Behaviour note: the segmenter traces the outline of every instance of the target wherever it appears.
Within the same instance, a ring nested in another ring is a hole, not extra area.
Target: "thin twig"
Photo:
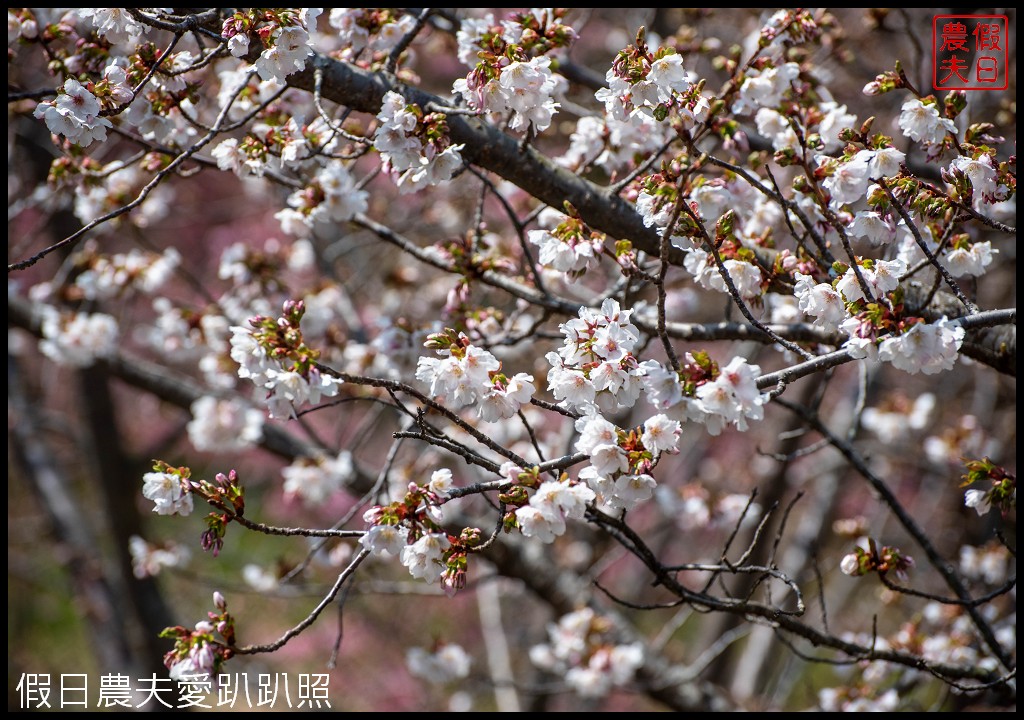
[[[310,626],[337,595],[345,581],[350,578],[358,567],[370,554],[368,550],[363,549],[339,575],[334,585],[328,593],[303,621],[284,633],[279,639],[271,643],[262,645],[251,645],[240,647],[231,647],[235,654],[252,654],[273,652],[279,649]]]
[[[46,248],[28,259],[8,266],[8,272],[26,269],[56,250],[75,244],[88,232],[98,226],[129,212],[143,203],[152,191],[188,159],[194,155],[215,138],[228,115],[230,109],[242,88],[229,100],[219,114],[215,123],[210,132],[174,159],[163,169],[154,175],[153,179],[143,187],[138,196],[130,202],[94,220],[64,239]]]
[[[713,240],[709,235],[700,219],[685,201],[679,205],[691,218],[700,231],[706,249],[713,257],[717,268],[727,287],[729,294],[738,308],[751,325],[772,338],[774,342],[804,358],[811,359],[813,355],[801,347],[781,337],[769,327],[754,317],[735,285]]]
[[[957,298],[965,307],[971,315],[979,313],[979,307],[966,297],[959,285],[949,272],[938,260],[929,248],[916,224],[904,207],[894,194],[884,178],[878,178],[875,182],[885,191],[891,202],[912,233],[918,246],[941,275],[943,279]]]
[[[422,30],[431,16],[437,11],[433,8],[424,8],[417,17],[414,25],[399,41],[392,50],[388,57],[383,71],[389,74],[393,74],[396,68],[399,59],[402,53],[406,50],[416,37]]]
[[[1013,668],[1013,659],[999,643],[991,626],[978,610],[961,579],[952,566],[940,555],[930,539],[917,522],[904,508],[887,484],[870,470],[866,462],[851,444],[832,433],[816,415],[799,406],[781,399],[776,402],[796,413],[824,437],[828,437],[831,443],[847,460],[850,464],[871,486],[893,513],[904,528],[924,551],[930,563],[945,581],[947,585],[963,603],[975,626],[991,651],[1008,670]]]

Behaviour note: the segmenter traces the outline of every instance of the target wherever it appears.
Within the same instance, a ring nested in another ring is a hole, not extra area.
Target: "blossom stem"
[[[954,294],[967,309],[972,316],[980,311],[977,305],[968,299],[959,285],[949,272],[937,259],[925,242],[918,227],[902,204],[895,196],[883,177],[875,180],[884,190],[899,214],[911,231],[917,244],[928,259],[935,267]]]

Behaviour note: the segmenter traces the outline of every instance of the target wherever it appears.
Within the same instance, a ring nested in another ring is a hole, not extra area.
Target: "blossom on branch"
[[[906,332],[900,335],[883,339],[878,348],[878,356],[880,360],[891,362],[896,367],[909,373],[933,374],[952,369],[958,356],[965,334],[964,329],[958,325],[953,325],[944,318],[935,323],[927,323],[923,322],[915,324]]]
[[[956,134],[956,128],[952,120],[940,116],[937,104],[933,102],[928,104],[916,98],[910,98],[903,104],[899,118],[899,126],[905,136],[928,145],[941,144],[949,133]]]
[[[143,475],[143,496],[154,502],[153,512],[162,515],[190,515],[193,509],[193,499],[187,483],[187,476],[175,471],[171,467],[164,470],[157,470]]]
[[[34,117],[43,119],[51,133],[64,136],[71,142],[87,148],[95,140],[102,141],[106,139],[106,130],[113,126],[108,119],[100,116],[101,107],[98,99],[75,78],[68,78],[56,100],[41,102],[34,111]]]
[[[644,661],[644,652],[641,643],[616,644],[614,638],[614,626],[610,619],[601,616],[588,607],[561,617],[557,624],[550,624],[548,628],[549,642],[530,648],[530,661],[540,668],[563,675],[568,685],[583,697],[596,698],[605,696],[615,687],[621,687],[631,680]]]

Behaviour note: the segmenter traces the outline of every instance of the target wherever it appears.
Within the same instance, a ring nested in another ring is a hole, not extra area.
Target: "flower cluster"
[[[653,360],[644,361],[641,366],[644,372],[643,384],[649,403],[682,421],[691,420],[704,424],[711,435],[718,435],[727,424],[732,423],[742,432],[748,428],[747,420],[762,420],[766,398],[757,387],[756,380],[761,371],[760,366],[748,364],[743,358],[734,357],[723,369],[704,352],[687,353],[679,373],[674,371]]]
[[[997,167],[992,153],[986,152],[979,148],[974,148],[969,155],[959,155],[952,160],[948,169],[942,173],[952,184],[959,188],[963,185],[957,181],[962,177],[966,179],[970,186],[970,192],[962,194],[974,197],[977,204],[988,205],[1004,201],[1010,196],[1010,188],[1002,182],[1002,176],[1005,172],[1004,168]]]
[[[225,662],[233,656],[231,648],[235,643],[234,618],[227,612],[225,598],[218,592],[214,592],[213,601],[217,612],[208,612],[209,619],[198,622],[193,631],[181,626],[167,628],[160,633],[160,637],[174,639],[174,648],[165,655],[164,662],[172,680],[179,681],[213,680],[220,672]]]
[[[307,186],[292,193],[288,199],[288,207],[275,214],[285,233],[302,238],[309,237],[316,225],[328,226],[347,221],[366,210],[368,205],[368,192],[357,187],[355,180],[344,165],[339,162],[331,162],[318,171],[312,182]]]
[[[641,178],[639,182],[639,190],[636,200],[636,208],[646,227],[655,227],[661,229],[667,226],[676,212],[679,201],[679,194],[673,173],[664,172],[654,174]],[[680,237],[673,237],[672,242],[683,249],[689,249],[694,246],[691,240]]]
[[[875,688],[859,688],[845,687],[843,688],[826,688],[819,691],[818,699],[822,710],[829,712],[893,712],[898,708],[900,696],[895,687],[884,691],[879,691]]]
[[[991,586],[995,586],[1005,582],[1010,565],[1011,555],[1008,549],[997,542],[991,542],[984,546],[978,547],[967,545],[961,547],[959,554],[959,569],[964,576],[973,580],[980,580]]]
[[[865,633],[844,633],[842,638],[847,641],[863,644],[873,642],[878,651],[900,651],[919,656],[928,662],[955,663],[974,668],[996,669],[999,661],[980,650],[985,645],[967,612],[960,606],[930,601],[911,619],[903,623],[889,638]],[[881,689],[892,677],[892,667],[883,662],[861,663],[862,671],[859,681],[843,687],[827,689],[820,692],[819,699],[823,709],[831,711],[890,711],[896,708],[899,697],[895,688],[886,690]],[[1016,644],[1015,612],[998,618],[995,607],[989,605],[986,609],[986,621],[990,623],[996,641],[1012,652]]]
[[[703,482],[692,482],[681,487],[659,486],[655,492],[655,499],[667,516],[672,517],[678,527],[688,532],[705,529],[731,531],[738,526],[745,527],[754,522],[761,516],[761,505],[752,501],[749,495],[735,493],[723,494],[713,493]]]
[[[823,284],[814,284],[810,278],[799,273],[795,275],[797,282],[794,291],[798,298],[801,309],[817,317],[816,324],[832,329],[843,324],[849,317],[849,307],[841,302],[851,303],[862,301],[870,303],[876,299],[882,299],[899,287],[900,278],[907,270],[907,263],[902,259],[898,258],[890,261],[865,259],[858,262],[858,272],[851,266],[830,286]],[[843,306],[843,317],[839,317],[839,309]],[[865,288],[870,295],[865,296]]]
[[[92,300],[107,299],[119,296],[131,287],[147,294],[152,294],[161,289],[181,262],[181,255],[175,248],[169,248],[160,254],[133,249],[127,253],[121,253],[110,256],[91,253],[78,261],[87,267],[75,278],[75,283],[82,291],[85,298]]]
[[[543,54],[555,48],[568,46],[576,36],[571,28],[558,22],[565,10],[555,9],[515,14],[501,25],[495,25],[492,17],[464,24],[458,35],[460,60],[475,67],[466,78],[459,78],[454,82],[453,91],[461,95],[473,109],[484,113],[510,114],[509,129],[542,132],[548,128],[559,105],[553,98],[564,87],[565,79],[550,70],[551,58]]]
[[[446,116],[442,113],[425,113],[418,105],[406,102],[402,96],[390,90],[384,97],[381,109],[377,116],[379,123],[373,139],[374,145],[381,154],[386,172],[392,176],[402,193],[415,191],[425,187],[450,181],[463,162],[460,152],[464,145],[451,145],[448,135]]]
[[[359,541],[365,550],[379,556],[397,556],[412,576],[430,583],[440,580],[445,592],[451,595],[464,587],[467,579],[468,557],[470,549],[481,541],[480,529],[466,527],[459,536],[450,535],[440,526],[441,512],[438,503],[441,499],[431,488],[410,483],[405,497],[385,506],[375,506],[362,515],[369,528]],[[436,473],[429,484],[447,489],[448,485],[445,478]]]
[[[248,587],[262,594],[270,593],[278,589],[280,585],[280,580],[277,573],[272,569],[263,567],[254,563],[248,563],[242,569],[242,578]]]
[[[899,118],[899,127],[905,136],[928,145],[937,145],[943,143],[949,133],[956,134],[956,128],[952,120],[940,116],[938,105],[934,98],[927,98],[923,100],[916,98],[910,98],[903,104]]]
[[[910,569],[915,565],[913,558],[901,552],[898,548],[889,546],[878,547],[873,538],[866,538],[867,550],[859,545],[855,547],[854,552],[843,557],[840,564],[840,568],[843,573],[850,576],[862,576],[877,571],[881,576],[891,571],[901,580],[906,580]]]
[[[71,142],[86,148],[95,140],[105,141],[107,128],[113,127],[107,118],[100,116],[101,109],[100,100],[75,78],[67,78],[56,100],[41,102],[34,111],[34,117],[43,119],[51,133],[64,136]]]
[[[609,298],[604,300],[600,311],[581,306],[578,317],[560,325],[560,329],[564,336],[564,343],[557,352],[550,352],[545,356],[551,366],[548,376],[548,388],[563,407],[579,410],[586,410],[595,406],[606,412],[632,407],[639,396],[642,385],[643,370],[632,351],[639,340],[638,328],[629,320],[633,309],[622,310],[616,300]]]
[[[296,572],[397,572],[453,594],[467,584],[469,557],[478,553],[501,574],[521,575],[553,550],[558,571],[587,576],[607,569],[612,546],[671,572],[719,574],[691,558],[743,555],[734,571],[760,571],[748,563],[767,523],[752,484],[802,482],[827,464],[821,512],[846,517],[831,528],[847,545],[832,560],[846,576],[879,575],[885,601],[922,592],[902,586],[914,559],[865,536],[877,513],[921,510],[913,475],[964,474],[962,502],[988,531],[1014,518],[1015,474],[988,458],[1006,456],[1008,398],[988,391],[971,417],[922,390],[943,370],[1002,369],[1015,327],[1011,295],[1016,202],[1016,156],[981,110],[1013,119],[1015,108],[990,94],[978,108],[967,92],[921,97],[899,64],[864,90],[905,95],[857,104],[831,82],[851,53],[836,17],[825,11],[779,11],[747,35],[706,36],[697,25],[622,36],[608,15],[580,18],[615,61],[597,69],[593,38],[570,55],[572,9],[530,9],[504,17],[434,8],[9,9],[11,137],[21,121],[54,134],[48,186],[36,186],[21,143],[11,144],[9,205],[15,269],[57,273],[25,293],[11,280],[12,353],[34,332],[43,355],[73,367],[99,366],[152,393],[192,406],[186,434],[198,452],[238,452],[281,435],[265,418],[293,418],[313,443],[295,450],[277,485],[262,467],[253,485],[298,513],[351,515],[345,495],[367,478],[349,450],[371,463],[396,415],[405,419],[357,530],[289,528],[286,534],[311,536],[307,561],[294,568],[282,558],[244,565],[243,581],[257,592],[287,595]],[[893,710],[911,684],[933,697],[926,670],[956,688],[1006,685],[1015,644],[1014,551],[978,535],[966,546],[963,531],[948,538],[977,603],[916,606],[888,637],[844,636],[824,621],[819,643],[857,660],[835,674],[859,678],[819,696],[826,710]],[[649,678],[680,653],[668,629],[648,645],[619,621],[584,608],[559,619],[531,659],[588,699],[627,685],[665,699]],[[817,452],[829,442],[803,436],[815,418],[797,414],[774,454],[760,451],[772,430],[700,440],[764,420],[766,404],[817,376],[831,378],[804,398],[815,413],[852,410],[883,475],[904,480],[880,505],[844,487],[844,473],[861,467],[850,447],[840,468]],[[235,470],[206,481],[157,460],[140,489],[158,515],[188,515],[207,502],[200,545],[217,556],[232,522],[256,532],[283,532],[253,519]],[[259,652],[281,644],[238,650],[223,596],[207,621],[166,630],[175,647],[165,658],[173,679],[212,678],[233,652]],[[458,645],[438,643],[408,651],[409,673],[436,684],[468,678],[470,655]],[[128,544],[135,575],[148,578],[187,561],[187,550],[132,537]],[[793,603],[710,584],[708,608],[764,601],[769,615]],[[862,357],[921,375],[911,381],[883,365],[864,403],[866,365],[832,368]],[[165,393],[170,368],[206,382],[201,392]],[[48,216],[67,208],[87,227],[61,240]],[[957,361],[967,333],[994,340],[996,352]],[[466,77],[437,78],[456,42]],[[289,240],[251,242],[271,214]],[[736,344],[718,363],[689,341]],[[465,479],[433,464],[457,457],[469,463]],[[703,67],[723,84],[713,93],[693,70]],[[460,519],[478,510],[489,537]],[[924,451],[912,464],[899,450],[912,442]],[[328,598],[284,639],[310,627]],[[398,258],[380,254],[372,235],[388,241]],[[656,592],[686,598],[686,590],[667,582]],[[25,353],[27,380],[46,379]],[[715,316],[724,304],[750,322]],[[749,550],[730,550],[740,535],[751,535]],[[678,535],[706,546],[679,548]],[[325,433],[333,409],[341,423]]]
[[[564,677],[567,684],[583,697],[596,698],[605,696],[615,687],[622,687],[631,680],[644,661],[642,645],[638,642],[627,644],[616,644],[614,640],[614,625],[610,619],[600,615],[590,608],[584,608],[561,617],[557,624],[550,624],[548,630],[549,642],[531,647],[529,655],[534,665]]]
[[[579,472],[580,480],[585,481],[601,503],[614,513],[631,510],[652,496],[657,483],[650,473],[663,452],[671,452],[676,449],[681,432],[680,422],[661,414],[649,418],[642,426],[626,433],[596,413],[583,416],[576,421],[576,428],[580,435],[575,446],[577,451],[590,457],[590,465]]]
[[[874,149],[863,149],[833,161],[826,158],[822,165],[824,172],[830,173],[823,183],[824,188],[830,192],[833,208],[867,198],[872,187],[871,180],[894,176],[900,172],[900,167],[905,158],[905,153],[887,145]],[[858,234],[863,231],[858,229],[853,233]]]
[[[126,9],[118,8],[77,8],[76,12],[79,17],[86,20],[90,20],[97,33],[113,43],[131,43],[136,42],[149,30],[147,26],[137,21]]]
[[[133,573],[136,578],[155,577],[166,567],[181,567],[186,564],[191,555],[188,548],[174,542],[168,542],[157,545],[151,544],[138,535],[132,535],[129,539],[129,551],[132,558]]]
[[[177,468],[171,467],[158,460],[154,465],[154,471],[143,475],[143,496],[154,502],[153,512],[162,515],[190,515],[193,509],[192,487],[189,468]]]
[[[722,262],[722,268],[715,262],[713,254],[695,249],[688,253],[683,263],[699,285],[707,289],[725,293],[731,292],[722,270],[724,269],[740,297],[748,301],[761,296],[764,278],[759,268],[750,260],[752,256],[751,252],[737,243],[724,243],[719,251]]]
[[[98,359],[110,356],[116,351],[119,332],[117,322],[112,316],[101,313],[87,313],[83,312],[61,313],[50,306],[45,306],[41,325],[43,340],[39,345],[42,353],[58,364],[76,367],[88,367]]]
[[[354,58],[363,50],[368,50],[372,53],[389,53],[415,25],[415,17],[410,14],[401,14],[397,11],[389,8],[332,8],[329,15],[329,25],[337,31],[337,36],[342,45],[343,57]]]
[[[487,422],[513,417],[522,405],[530,401],[535,391],[533,376],[520,372],[510,378],[501,372],[501,363],[489,352],[471,344],[464,334],[448,329],[428,336],[426,347],[436,349],[441,358],[420,357],[416,369],[416,379],[429,385],[431,395],[443,398],[457,406],[476,405],[479,418]]]
[[[144,186],[152,181],[151,166],[145,163],[124,164],[121,160],[114,160],[95,172],[82,172],[74,199],[74,214],[85,225],[122,207],[127,199],[138,197]],[[170,186],[160,185],[152,189],[145,204],[139,208],[139,212],[118,218],[119,222],[141,227],[149,227],[167,216],[171,210],[175,191]],[[58,174],[57,167],[58,160],[51,167],[51,175]],[[172,259],[172,254],[165,257],[165,261]],[[166,265],[165,269],[170,270],[172,266]]]
[[[192,417],[187,427],[189,438],[195,448],[202,451],[227,452],[242,450],[255,444],[262,438],[264,419],[263,413],[237,399],[203,396],[191,404]]]
[[[992,483],[985,489],[974,487],[965,492],[965,505],[975,509],[979,516],[987,514],[994,505],[1005,513],[1016,507],[1016,485],[1015,474],[993,463],[987,456],[980,460],[968,460],[965,465],[967,472],[963,477],[964,481],[961,486],[965,487],[977,484]]]
[[[317,19],[323,10],[319,8],[304,8],[261,11],[252,10],[236,12],[224,22],[221,34],[228,40],[228,47],[232,55],[239,58],[248,56],[253,35],[258,38],[263,47],[253,66],[263,80],[273,79],[283,83],[289,74],[302,70],[305,66],[307,58],[311,53],[309,29],[315,29]]]
[[[759,70],[753,69],[746,72],[738,97],[733,106],[733,112],[740,114],[756,112],[757,108],[776,108],[781,102],[784,95],[791,90],[791,86],[800,76],[800,66],[794,62],[788,62],[777,66],[767,64]]]
[[[421,647],[414,647],[409,649],[406,654],[406,664],[410,673],[431,683],[439,685],[467,677],[471,668],[472,660],[466,650],[456,643],[441,643],[431,651]]]
[[[586,485],[570,481],[566,475],[557,480],[548,480],[540,484],[527,503],[514,510],[515,522],[524,536],[536,537],[545,543],[550,543],[566,532],[566,519],[583,520],[587,505],[595,500],[595,493]],[[529,487],[538,481],[537,477],[507,463],[502,470],[502,475],[518,477],[529,480],[518,487]],[[511,500],[515,494],[507,494]]]
[[[497,65],[480,66],[465,79],[461,78],[454,82],[453,91],[462,95],[473,109],[489,113],[511,113],[510,128],[516,130],[542,132],[548,128],[559,105],[552,97],[559,87],[560,76],[554,75],[550,69],[550,58],[543,55],[526,60],[513,62],[505,66]]]
[[[798,307],[804,313],[814,317],[813,325],[831,331],[836,331],[843,322],[848,319],[847,306],[843,294],[834,287],[832,283],[815,283],[814,277],[797,272],[794,276],[796,280],[794,288],[794,294],[798,300]]]
[[[998,665],[998,661],[981,650],[985,643],[964,608],[956,605],[928,602],[912,620],[901,624],[896,632],[888,637],[876,637],[876,648],[880,650],[896,650],[914,654],[930,662],[958,663],[967,666],[994,670]],[[839,690],[839,697],[871,697],[880,682],[891,675],[891,668],[879,661],[865,665],[859,687]],[[1012,651],[1016,644],[1015,612],[998,618],[995,606],[988,606],[985,611],[996,641]],[[843,639],[858,643],[871,642],[871,634],[844,634]]]
[[[336,396],[342,380],[334,376],[321,373],[315,362],[319,354],[304,343],[300,323],[305,310],[303,302],[287,301],[284,306],[284,315],[276,320],[260,316],[250,319],[253,330],[237,326],[232,328],[230,357],[239,364],[238,376],[252,381],[257,387],[267,390],[266,398],[271,417],[284,419],[294,415],[296,406],[319,403],[321,398]]]
[[[608,87],[599,89],[595,94],[596,99],[604,104],[606,115],[622,123],[632,116],[643,114],[662,122],[673,109],[687,129],[706,118],[709,110],[708,100],[701,95],[700,88],[693,86],[690,77],[683,67],[682,57],[670,47],[651,52],[646,43],[642,29],[636,39],[636,43],[619,52],[605,78]]]
[[[566,203],[566,215],[549,208],[544,210],[538,218],[543,229],[529,231],[528,236],[529,241],[540,249],[539,262],[545,267],[575,276],[581,275],[598,262],[600,255],[604,249],[605,235],[590,229],[570,204]]]
[[[721,268],[710,248],[701,247],[692,239],[701,237],[705,232],[690,215],[679,213],[682,202],[673,172],[660,172],[640,179],[636,206],[646,226],[664,229],[675,219],[670,240],[672,245],[686,252],[684,266],[700,286],[717,292],[730,293],[729,283],[743,300],[750,300],[761,296],[767,280],[760,268],[752,246],[760,245],[771,232],[778,219],[762,199],[751,202],[749,195],[736,184],[728,186],[717,181],[701,184],[690,193],[706,226],[713,222],[714,241]],[[739,220],[742,209],[748,211],[746,220]]]
[[[351,453],[343,449],[337,456],[332,458],[320,455],[313,457],[300,457],[281,471],[285,480],[284,491],[286,496],[300,498],[307,506],[316,507],[322,504],[354,477],[355,471]]]
[[[654,117],[642,113],[632,115],[621,121],[610,116],[580,118],[570,138],[570,144],[565,154],[558,159],[559,164],[576,170],[592,164],[604,169],[612,176],[623,169],[634,165],[637,157],[645,157],[666,143],[672,131],[670,123],[659,123]]]
[[[864,408],[861,418],[861,425],[876,435],[880,441],[886,444],[892,444],[905,441],[908,435],[915,431],[919,431],[927,427],[936,404],[935,394],[924,393],[912,402],[904,395],[897,395],[884,401],[880,406]]]
[[[925,374],[934,374],[953,369],[966,333],[962,326],[952,324],[945,317],[935,323],[917,322],[909,325],[909,329],[902,333],[884,338],[878,346],[878,359],[889,362],[895,367],[911,374],[921,372]]]
[[[859,279],[852,267],[830,285],[822,283],[814,284],[813,280],[798,273],[795,291],[799,299],[799,305],[804,311],[817,316],[816,324],[831,330],[838,328],[850,337],[844,346],[854,358],[868,358],[886,361],[908,373],[936,374],[953,368],[965,336],[965,330],[961,325],[945,317],[933,323],[905,313],[899,279],[908,267],[902,258],[889,261],[859,261]]]
[[[940,261],[950,272],[955,277],[961,277],[967,275],[977,277],[984,274],[993,260],[993,255],[999,251],[993,248],[990,241],[971,242],[967,235],[962,235],[953,242],[950,249],[943,255]]]

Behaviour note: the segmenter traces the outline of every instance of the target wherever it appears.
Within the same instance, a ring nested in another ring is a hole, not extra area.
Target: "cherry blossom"
[[[187,679],[212,678],[216,658],[212,646],[207,642],[201,641],[194,644],[187,654],[172,664],[168,670],[170,679],[177,681],[183,681]],[[196,632],[205,634],[213,632],[213,626],[207,622],[202,622],[196,624]]]
[[[114,8],[80,8],[76,10],[79,17],[91,20],[99,33],[114,43],[130,43],[136,41],[149,30],[147,26],[139,22],[128,13],[126,9]]]
[[[799,75],[799,65],[790,61],[777,67],[770,67],[758,72],[750,72],[741,87],[739,96],[733,107],[733,111],[737,113],[749,113],[760,107],[774,108],[779,104],[784,93],[789,90],[792,82],[796,81]]]
[[[891,362],[895,367],[910,373],[934,374],[952,369],[958,356],[965,332],[962,327],[952,325],[944,318],[935,324],[920,323],[913,325],[907,332],[896,337],[890,337],[883,339],[878,348],[878,359]]]
[[[442,559],[443,554],[451,545],[446,535],[442,533],[425,533],[413,543],[405,545],[400,551],[400,560],[414,578],[422,579],[432,583],[440,578],[444,570]]]
[[[870,167],[867,161],[863,158],[857,156],[846,162],[841,162],[837,164],[831,176],[823,183],[825,188],[831,193],[833,203],[837,205],[855,202],[865,197],[870,177]]]
[[[803,312],[815,317],[814,325],[831,330],[836,330],[842,322],[848,318],[846,307],[842,294],[829,283],[815,283],[810,276],[796,273],[797,282],[794,288],[794,292],[798,299],[799,309]]]
[[[536,537],[546,544],[551,542],[566,531],[566,519],[583,519],[586,505],[594,500],[596,494],[585,485],[558,481],[547,481],[540,485],[530,499],[529,504],[519,508],[515,512],[517,522],[523,534],[528,537]]]
[[[76,79],[70,77],[63,85],[62,92],[55,101],[41,102],[34,112],[35,117],[43,119],[52,133],[65,136],[70,141],[84,147],[91,145],[94,140],[102,141],[106,139],[106,130],[113,126],[109,120],[99,115],[101,108],[99,100]]]
[[[187,426],[190,441],[197,450],[224,452],[237,451],[253,445],[261,439],[263,430],[264,416],[262,412],[235,399],[204,396],[195,401],[191,407],[193,418]]]
[[[910,98],[903,104],[899,118],[899,126],[904,135],[912,139],[928,144],[937,144],[942,142],[948,133],[956,133],[956,128],[952,121],[947,118],[941,117],[936,104],[926,104],[915,98]]]
[[[984,275],[993,260],[993,254],[1000,252],[993,248],[988,240],[971,244],[959,243],[951,250],[944,255],[941,261],[954,277],[961,277],[965,275],[978,276]]]
[[[453,91],[462,95],[472,108],[485,112],[500,113],[511,111],[510,129],[516,130],[542,132],[548,128],[559,106],[553,97],[561,84],[560,77],[551,72],[549,57],[541,55],[527,60],[515,61],[496,69],[499,76],[485,81],[478,78],[476,73],[471,73],[469,77],[456,80],[453,86]]]
[[[1008,188],[999,185],[997,172],[993,164],[992,156],[988,154],[980,154],[976,159],[966,156],[959,156],[953,159],[950,164],[950,170],[961,173],[969,178],[976,197],[986,204],[992,204],[1005,198],[1008,193]]]
[[[312,52],[309,42],[309,33],[303,28],[298,25],[278,28],[270,37],[271,45],[262,51],[254,66],[261,79],[284,82],[287,76],[304,68],[308,57]]]
[[[639,643],[615,644],[608,624],[589,607],[564,616],[548,628],[549,642],[530,648],[530,659],[536,665],[547,670],[564,674],[567,683],[583,697],[593,698],[606,696],[615,686],[622,686],[629,682],[643,663],[645,657]]]
[[[150,472],[143,475],[143,496],[154,502],[155,506],[152,511],[160,515],[181,515],[186,516],[192,513],[193,505],[193,499],[191,494],[183,485],[183,479],[178,475],[165,472]]]
[[[890,261],[876,261],[871,268],[861,267],[860,272],[873,296],[879,298],[899,287],[899,277],[907,271],[907,264],[902,258]],[[849,301],[867,300],[852,268],[847,270],[836,284],[835,289],[839,292]]]
[[[850,234],[856,237],[864,238],[877,245],[892,242],[896,236],[895,228],[887,217],[873,211],[863,211],[856,213],[853,221],[849,227]]]
[[[747,429],[747,419],[759,420],[763,419],[765,398],[757,388],[755,380],[760,373],[760,366],[748,364],[743,358],[735,357],[723,368],[718,378],[697,388],[697,397],[704,412],[712,416],[717,416],[726,422],[734,423],[740,431]]]
[[[353,477],[355,472],[351,453],[343,450],[335,457],[318,456],[298,459],[290,465],[282,469],[282,475],[285,479],[284,492],[286,496],[299,498],[309,506],[320,506]]]
[[[91,366],[97,359],[107,357],[117,350],[118,326],[114,318],[106,314],[77,312],[69,315],[62,314],[52,309],[48,309],[42,319],[42,334],[44,339],[40,345],[40,349],[45,355],[58,364],[79,367]]]
[[[366,549],[376,555],[384,555],[399,556],[407,545],[407,529],[398,525],[380,524],[369,528],[366,533],[360,538],[359,543]],[[370,519],[365,521],[372,522]]]
[[[158,545],[150,544],[140,536],[134,535],[129,538],[129,549],[132,559],[133,575],[138,578],[154,577],[160,574],[163,568],[183,567],[188,561],[190,557],[190,551],[185,547],[173,542],[169,542]]]
[[[467,677],[471,668],[471,658],[464,648],[454,643],[444,643],[432,651],[428,651],[420,647],[414,647],[409,649],[406,655],[406,663],[411,674],[435,684],[442,684]]]

